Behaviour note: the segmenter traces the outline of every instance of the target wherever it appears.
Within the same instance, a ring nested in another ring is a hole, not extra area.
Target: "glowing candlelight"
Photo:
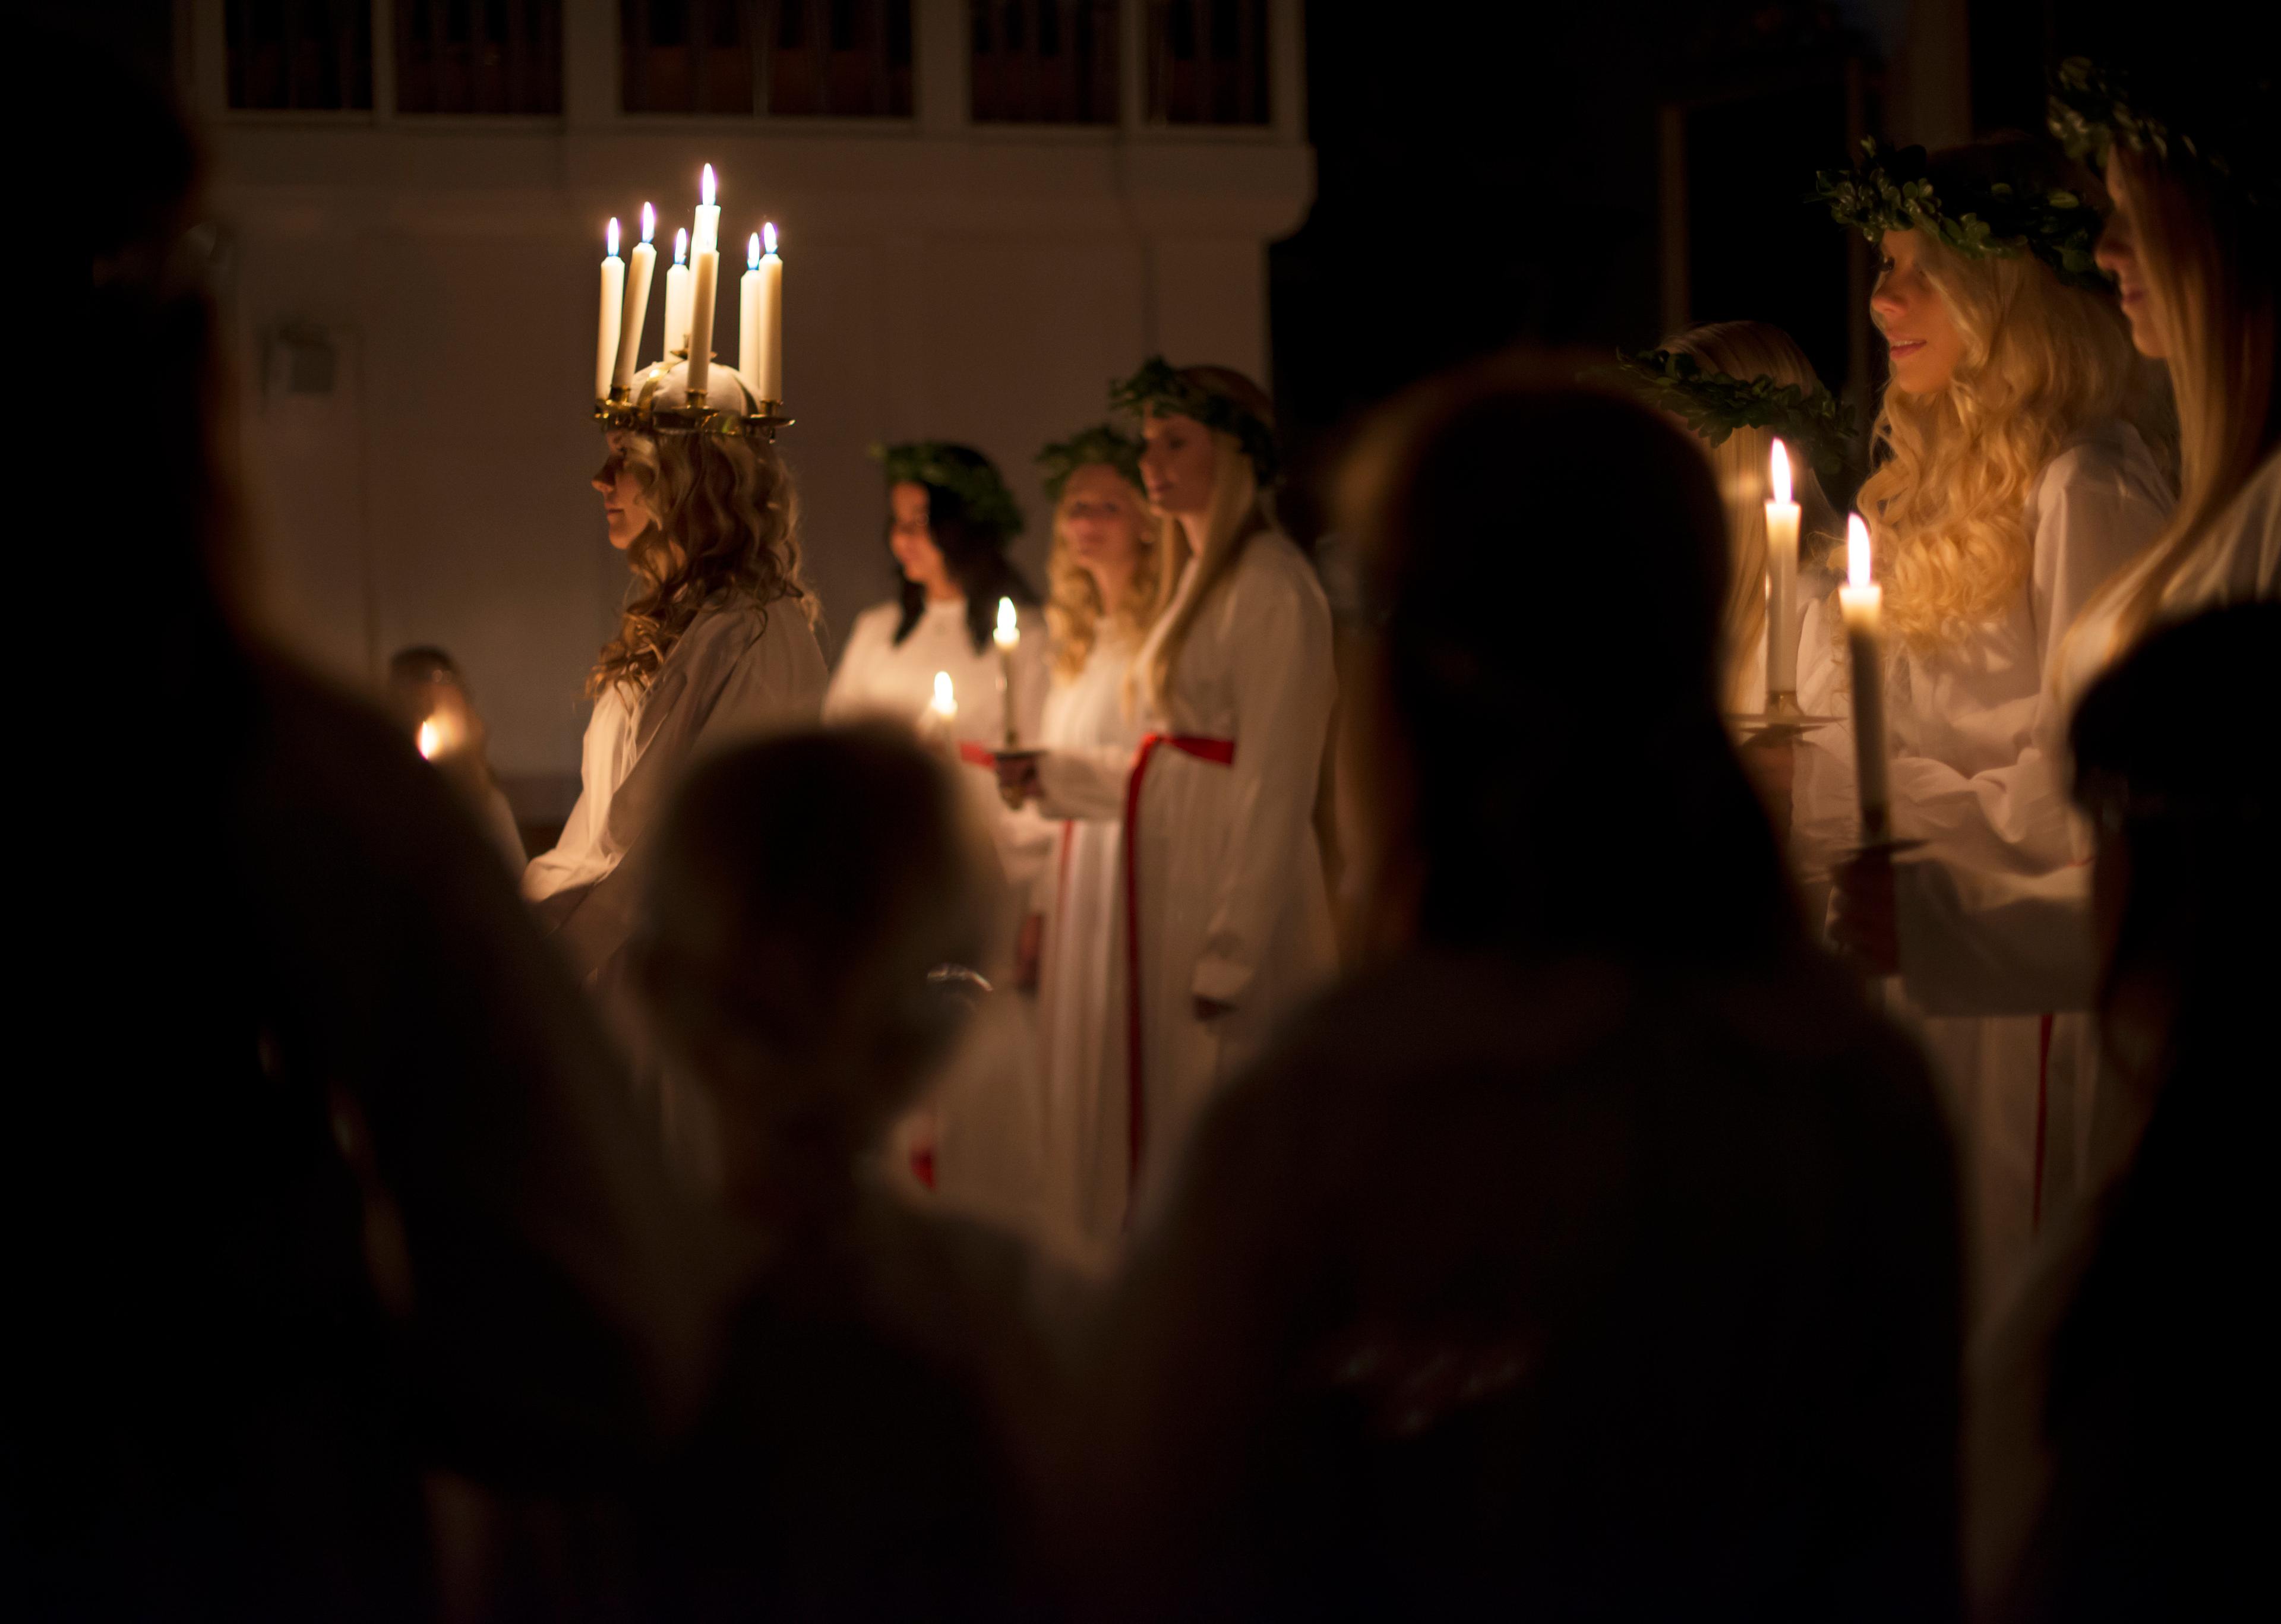
[[[692,331],[686,388],[693,400],[703,396],[707,389],[719,274],[718,230],[721,210],[715,202],[715,182],[712,166],[704,166],[692,250],[693,279],[692,302]]]
[[[641,241],[632,250],[625,285],[618,344],[611,382],[613,388],[630,389],[638,361],[656,255],[653,242],[655,227],[655,211],[646,201],[642,209]]]
[[[951,676],[945,670],[938,670],[933,680],[933,697],[931,707],[932,714],[947,723],[955,719],[957,709]]]
[[[625,263],[619,256],[620,221],[614,217],[608,220],[606,237],[606,257],[601,263],[599,309],[595,395],[598,400],[607,397],[611,386],[618,351],[625,286]]]
[[[1795,706],[1798,639],[1796,590],[1801,507],[1793,500],[1791,468],[1785,444],[1779,437],[1773,441],[1770,472],[1771,499],[1765,505],[1767,543],[1767,708],[1769,715],[1782,708],[1782,700]]]
[[[689,234],[685,228],[676,230],[673,263],[667,275],[665,347],[669,355],[688,353],[692,294],[691,274],[687,266]]]
[[[994,638],[999,656],[1001,692],[1005,746],[1009,750],[1018,747],[1016,721],[1013,657],[1021,639],[1016,608],[1010,598],[1001,597],[999,601]]]
[[[434,718],[421,723],[417,735],[417,748],[423,759],[433,760],[442,747],[442,730]]]
[[[1858,790],[1864,843],[1872,844],[1891,839],[1891,832],[1883,695],[1883,669],[1880,637],[1883,592],[1871,579],[1871,553],[1868,530],[1858,512],[1848,516],[1848,584],[1838,591],[1851,663]]]
[[[762,234],[762,256],[758,262],[757,370],[748,376],[762,399],[781,402],[784,397],[782,327],[784,266],[777,251],[777,233],[772,222],[764,222]]]
[[[738,370],[750,388],[759,391],[759,304],[761,283],[761,238],[756,231],[748,241],[747,267],[739,282]]]

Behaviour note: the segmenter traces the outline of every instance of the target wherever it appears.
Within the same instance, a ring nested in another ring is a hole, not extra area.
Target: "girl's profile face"
[[[1218,452],[1209,429],[1195,420],[1182,415],[1150,414],[1144,421],[1141,470],[1149,501],[1161,514],[1174,515],[1202,514],[1210,507]]]
[[[2129,179],[2110,159],[2107,178],[2113,208],[2100,236],[2094,257],[2099,267],[2116,280],[2122,309],[2130,325],[2134,344],[2141,355],[2155,360],[2167,359],[2167,346],[2161,336],[2162,324],[2151,284],[2146,281],[2138,251],[2140,225]]]
[[[890,491],[891,522],[888,545],[906,579],[936,595],[942,595],[948,586],[945,561],[931,534],[927,486],[916,482],[906,481],[895,483]]]
[[[1063,497],[1062,514],[1072,554],[1080,565],[1091,570],[1129,574],[1141,548],[1144,514],[1136,493],[1117,468],[1094,463],[1079,468],[1070,475]]]
[[[1922,259],[1927,248],[1921,234],[1912,230],[1884,232],[1878,244],[1877,277],[1870,300],[1874,321],[1888,342],[1892,378],[1898,386],[1910,394],[1931,394],[1945,389],[1952,380],[1961,352],[1962,338],[1937,289],[1926,274]]]
[[[606,432],[607,460],[591,479],[594,489],[602,495],[607,530],[611,545],[622,553],[657,521],[648,503],[647,486],[624,455],[624,436],[617,429]]]

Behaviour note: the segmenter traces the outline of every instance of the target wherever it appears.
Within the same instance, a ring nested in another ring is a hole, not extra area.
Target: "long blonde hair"
[[[2148,630],[2169,586],[2196,554],[2256,470],[2281,445],[2281,315],[2277,315],[2277,275],[2281,270],[2272,225],[2260,222],[2227,180],[2213,176],[2188,153],[2161,160],[2117,143],[2109,158],[2108,182],[2130,201],[2138,224],[2137,255],[2161,329],[2178,420],[2181,496],[2170,523],[2149,550],[2147,567],[2114,583],[2107,591],[2128,593],[2115,624],[2116,656]]]
[[[1763,703],[1764,693],[1743,692],[1766,638],[1767,502],[1774,433],[1767,429],[1740,427],[1717,446],[1704,445],[1717,479],[1728,522],[1730,574],[1722,624],[1724,698],[1737,709],[1754,710]],[[1664,341],[1663,349],[1692,356],[1706,368],[1744,380],[1766,375],[1810,395],[1824,389],[1809,360],[1792,337],[1778,327],[1752,320],[1704,325]],[[1810,556],[1813,541],[1826,546],[1843,539],[1838,519],[1808,460],[1807,447],[1790,445],[1793,492],[1801,507],[1801,553]]]
[[[1145,498],[1113,464],[1084,464],[1071,471],[1055,508],[1048,568],[1047,620],[1053,640],[1055,667],[1061,675],[1072,678],[1081,673],[1097,641],[1102,619],[1138,637],[1152,624],[1165,592],[1155,557],[1161,545],[1161,526],[1152,526]],[[1120,487],[1129,503],[1139,549],[1130,584],[1114,615],[1107,616],[1094,577],[1077,560],[1068,533],[1066,514],[1076,475],[1085,467],[1104,467],[1117,476]]]
[[[624,431],[615,456],[634,474],[656,519],[627,547],[627,561],[636,580],[615,638],[602,649],[586,684],[591,696],[617,685],[636,692],[646,688],[700,610],[727,599],[742,596],[766,614],[770,606],[788,599],[814,625],[819,607],[800,572],[794,487],[770,443],[705,433],[653,436]]]
[[[1197,557],[1197,581],[1173,613],[1145,670],[1137,673],[1140,696],[1148,708],[1165,716],[1171,672],[1210,595],[1229,574],[1249,538],[1268,528],[1252,464],[1236,435],[1198,427],[1209,435],[1215,452],[1214,475],[1201,553],[1193,553],[1183,524],[1174,514],[1162,514],[1157,522],[1158,595],[1169,604],[1191,556]]]
[[[2026,579],[2033,561],[2027,512],[2038,478],[2070,438],[2103,419],[2151,422],[2139,364],[2118,305],[2111,296],[2062,284],[2047,267],[2030,256],[1968,258],[1921,233],[1920,263],[1962,340],[1960,359],[1947,388],[1921,396],[1888,385],[1873,435],[1885,459],[1863,484],[1856,502],[1875,536],[1887,623],[1906,644],[1921,651],[1950,643],[1992,615]]]

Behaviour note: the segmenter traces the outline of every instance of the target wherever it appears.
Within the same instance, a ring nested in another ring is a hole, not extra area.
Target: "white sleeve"
[[[1126,790],[1135,752],[1121,745],[1056,747],[1041,755],[1036,763],[1041,793],[1038,810],[1047,818],[1113,821],[1124,817]]]
[[[1943,862],[1922,853],[1895,863],[1896,916],[1909,996],[1927,1014],[1988,1016],[2085,1009],[2092,1005],[2097,973],[2091,914],[2089,864],[2075,864],[2039,875],[1991,873]]]
[[[1994,871],[2043,872],[2083,855],[2083,844],[2075,828],[2061,751],[2067,718],[2059,714],[2053,654],[2087,602],[2115,572],[2140,555],[2162,528],[2168,513],[2158,494],[2129,476],[2128,463],[2094,445],[2064,451],[2047,469],[2038,487],[2030,587],[2043,684],[2027,746],[2014,761],[1967,777],[1937,760],[1902,754],[1893,763],[1892,784],[1900,832],[1936,842],[1948,857]]]
[[[847,722],[862,714],[870,668],[886,646],[890,630],[886,615],[895,613],[894,605],[878,605],[860,614],[854,621],[826,690],[822,707],[822,719],[827,723]]]
[[[1198,997],[1239,1005],[1252,982],[1294,883],[1305,883],[1295,871],[1308,859],[1321,762],[1336,688],[1328,604],[1311,579],[1295,580],[1287,570],[1261,568],[1247,584],[1241,635],[1233,642],[1237,723],[1233,760],[1233,821],[1220,885],[1191,988]]]

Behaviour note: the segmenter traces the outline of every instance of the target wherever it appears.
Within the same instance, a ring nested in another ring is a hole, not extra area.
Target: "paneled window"
[[[1269,121],[1268,0],[1148,0],[1148,105],[1151,120],[1172,124],[1264,125]]]
[[[913,108],[912,0],[622,0],[622,104],[627,112],[909,117]]]
[[[372,26],[369,0],[225,0],[227,104],[233,110],[369,111],[373,106]]]
[[[491,113],[553,115],[561,112],[561,0],[395,0],[396,110],[401,113]]]
[[[1117,113],[1117,0],[970,0],[971,116],[978,122],[1115,123]]]

